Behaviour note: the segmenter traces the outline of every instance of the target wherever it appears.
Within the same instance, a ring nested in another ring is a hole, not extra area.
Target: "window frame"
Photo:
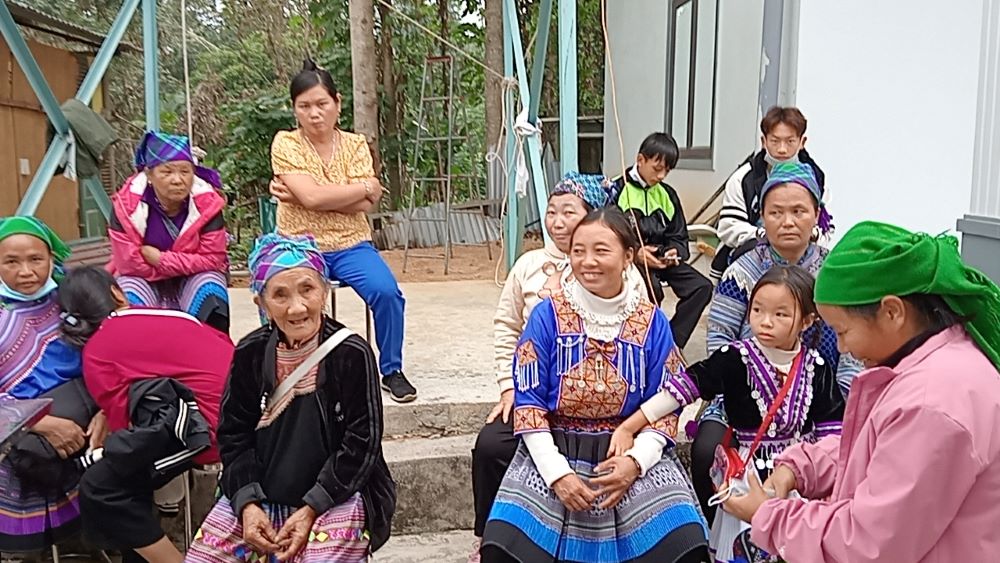
[[[680,152],[680,159],[677,168],[698,169],[712,169],[715,134],[719,37],[719,15],[721,8],[720,0],[704,0],[715,2],[714,41],[712,68],[711,109],[709,144],[705,146],[694,146],[695,94],[696,83],[699,5],[702,0],[670,0],[667,64],[667,89],[665,102],[665,129],[673,135],[673,108],[675,79],[676,31],[677,11],[685,5],[691,4],[692,11],[691,15],[690,52],[688,65],[687,120],[686,139],[677,139]]]

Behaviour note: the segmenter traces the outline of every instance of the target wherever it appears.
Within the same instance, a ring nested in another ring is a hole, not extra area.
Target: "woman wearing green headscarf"
[[[80,528],[76,486],[80,475],[74,463],[66,462],[92,442],[97,443],[103,439],[104,418],[96,410],[82,382],[80,353],[59,340],[60,311],[56,297],[57,280],[61,278],[62,262],[69,256],[70,250],[48,226],[34,217],[8,217],[0,220],[0,396],[29,399],[45,396],[53,399],[51,412],[14,444],[9,456],[0,463],[0,552],[25,552],[43,549],[77,532]]]
[[[727,510],[753,523],[752,542],[790,561],[958,561],[993,560],[1000,551],[1000,443],[994,436],[1000,427],[1000,289],[982,273],[962,263],[955,237],[931,236],[880,223],[864,222],[851,229],[830,253],[817,278],[814,297],[824,321],[835,329],[841,350],[863,361],[867,369],[855,378],[847,404],[842,435],[790,448],[778,458],[775,472],[763,488],[751,480],[751,493],[727,502]],[[796,489],[808,502],[784,497]],[[768,499],[765,489],[773,489],[778,498]]]

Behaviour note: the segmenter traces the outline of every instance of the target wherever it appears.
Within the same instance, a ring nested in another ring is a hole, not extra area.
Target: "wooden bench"
[[[67,269],[83,266],[104,266],[111,260],[111,246],[108,237],[95,237],[93,238],[81,239],[67,243],[71,250],[71,254],[65,264]]]

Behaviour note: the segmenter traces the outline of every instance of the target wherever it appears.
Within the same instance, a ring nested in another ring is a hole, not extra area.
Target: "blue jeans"
[[[372,243],[366,241],[345,250],[323,253],[330,277],[355,290],[372,310],[374,319],[375,337],[379,353],[379,366],[383,377],[402,370],[402,349],[404,337],[404,312],[405,300],[393,274]]]

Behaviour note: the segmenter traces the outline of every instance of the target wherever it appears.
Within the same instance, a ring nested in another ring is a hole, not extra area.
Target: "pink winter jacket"
[[[190,199],[188,216],[170,250],[161,253],[160,264],[154,266],[146,262],[140,251],[150,215],[148,204],[141,200],[148,184],[146,174],[141,172],[129,178],[113,199],[114,211],[108,229],[112,250],[112,260],[108,267],[112,274],[134,276],[153,281],[186,276],[208,271],[228,272],[227,237],[222,212],[225,205],[225,198],[208,183],[195,176]]]
[[[847,404],[841,436],[827,437],[815,444],[800,444],[785,451],[777,460],[794,471],[800,493],[811,501],[772,499],[763,504],[752,519],[753,542],[793,563],[832,562],[880,562],[884,563],[994,561],[1000,556],[1000,381],[1000,374],[961,327],[953,327],[932,337],[892,369],[883,367],[866,370],[855,378]]]

